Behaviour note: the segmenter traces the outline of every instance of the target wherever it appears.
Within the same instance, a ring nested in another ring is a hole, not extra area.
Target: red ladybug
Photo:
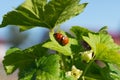
[[[55,38],[58,42],[60,44],[63,46],[64,46],[69,42],[69,38],[68,37],[63,35],[64,34],[59,33],[55,33],[54,36]]]

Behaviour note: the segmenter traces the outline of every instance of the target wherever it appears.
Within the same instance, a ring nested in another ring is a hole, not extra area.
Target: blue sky
[[[108,30],[112,32],[116,33],[120,31],[119,26],[120,28],[120,0],[81,0],[81,3],[86,2],[88,2],[89,3],[83,13],[82,13],[78,16],[71,19],[63,24],[62,26],[68,26],[65,28],[68,28],[73,25],[77,25],[86,27],[90,29],[97,30],[104,26],[108,26]],[[1,0],[0,5],[0,24],[2,20],[2,16],[7,13],[7,12],[12,10],[24,1],[25,0]]]
[[[87,2],[89,3],[83,13],[76,17],[70,20],[65,24],[66,26],[69,25],[77,25],[84,26],[91,29],[97,30],[101,28],[103,26],[108,26],[109,31],[113,32],[116,33],[114,32],[119,32],[120,30],[119,26],[120,28],[120,0],[83,0],[80,2]]]

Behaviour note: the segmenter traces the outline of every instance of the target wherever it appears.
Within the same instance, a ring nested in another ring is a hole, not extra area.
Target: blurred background
[[[84,12],[77,16],[67,21],[61,25],[61,28],[67,31],[68,31],[70,27],[75,25],[82,26],[94,31],[98,31],[101,27],[106,26],[108,26],[108,31],[113,37],[113,38],[117,44],[120,44],[120,0],[81,0],[81,3],[87,2],[88,4],[84,11]],[[6,77],[6,75],[3,69],[2,62],[4,56],[6,51],[10,46],[14,45],[22,49],[24,49],[31,46],[39,43],[42,42],[48,38],[48,36],[45,36],[48,34],[49,30],[45,28],[39,28],[37,27],[23,32],[19,32],[19,28],[14,26],[7,26],[3,28],[0,28],[0,80],[17,80],[17,76],[16,74],[17,72],[12,75]],[[3,15],[12,10],[13,10],[19,5],[23,2],[25,1],[23,0],[0,0],[0,24],[2,21]],[[10,41],[12,41],[15,43],[10,43]]]

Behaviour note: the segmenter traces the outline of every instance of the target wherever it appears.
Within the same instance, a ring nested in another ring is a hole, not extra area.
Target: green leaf
[[[43,3],[44,5],[46,0],[39,1],[37,0],[37,3],[36,0],[27,0],[17,8],[14,10],[10,12],[9,12],[5,15],[4,15],[2,23],[0,26],[2,27],[8,25],[17,25],[21,26],[28,27],[27,29],[31,28],[35,26],[46,26],[46,24],[44,24],[43,20],[40,20],[43,15],[42,14],[44,12],[41,12],[41,15],[40,17],[39,14],[41,10],[42,11],[44,10],[36,9],[36,6],[40,7],[39,8],[43,6]],[[37,11],[35,10],[39,10],[39,12]]]
[[[15,53],[19,53],[21,50],[17,48],[12,48],[14,49],[10,49],[6,52],[6,56],[4,58],[3,63],[6,73],[9,74],[13,73],[17,68],[14,64],[15,63],[14,59],[16,59],[13,54],[12,59],[10,55],[12,55],[12,53],[17,52]],[[9,56],[10,56],[10,57],[9,58]]]
[[[21,71],[23,68],[23,70],[27,67],[31,66],[32,67],[31,65],[35,65],[35,59],[39,58],[40,57],[44,56],[48,53],[47,52],[48,49],[42,47],[40,43],[39,45],[34,46],[24,50],[23,51],[17,48],[12,48],[7,51],[3,61],[3,64],[7,74],[9,74],[13,73],[18,67]]]
[[[26,0],[23,4],[18,7],[17,10],[21,10],[19,11],[25,10],[26,13],[29,13],[26,11],[30,11],[29,12],[34,14],[35,16],[39,18],[40,17],[41,18],[45,16],[40,15],[38,14],[43,14],[44,6],[46,5],[47,1],[48,0],[39,0],[41,1],[37,0]]]
[[[76,40],[71,38],[69,38],[69,43],[67,45],[63,46],[59,44],[56,40],[53,35],[55,33],[51,32],[50,32],[49,36],[50,36],[51,41],[49,41],[43,44],[43,47],[51,49],[63,54],[68,56],[72,55],[72,49],[71,51],[72,44],[73,46],[78,44]]]
[[[77,80],[72,76],[67,76],[62,79],[60,80]]]
[[[92,76],[88,77],[89,76],[84,76],[85,80],[103,80],[101,79],[97,79]],[[98,75],[97,77],[99,77]]]
[[[95,55],[96,59],[105,61],[106,62],[113,63],[114,64],[118,64],[116,65],[120,66],[120,54],[117,52],[120,51],[120,47],[116,44],[114,42],[112,38],[109,34],[105,34],[101,33],[97,34],[93,34],[89,33],[88,35],[90,35],[88,37],[84,36],[83,37],[83,38],[91,47]]]
[[[113,79],[118,80],[120,80],[120,68],[118,68],[118,66],[112,64],[108,64],[110,69],[110,75]]]
[[[11,54],[17,51],[17,52],[22,51],[18,48],[11,48],[13,49],[8,49],[6,53],[6,56]]]
[[[87,73],[86,76],[87,74],[86,78],[87,77],[95,78],[95,80],[119,80],[120,78],[120,72],[118,68],[116,68],[118,67],[113,64],[106,63],[106,66],[103,68],[96,66],[93,67],[92,65],[90,68],[94,67],[93,68],[90,72],[93,72],[92,70],[99,72],[99,74],[95,73],[94,74],[94,75],[91,73]],[[88,79],[86,80],[90,80],[92,79]],[[94,79],[93,78],[93,80],[94,80]]]
[[[96,65],[96,62],[92,64],[90,68],[89,66],[89,69],[85,76],[84,75],[85,79],[86,80],[120,80],[116,78],[113,78],[112,75],[113,74],[118,75],[117,73],[120,71],[116,72],[115,73],[115,68],[116,70],[115,65],[113,68],[113,64],[106,63],[106,66],[104,67],[99,67],[98,64],[100,65],[98,62]],[[111,73],[112,73],[112,74],[111,74]]]
[[[108,66],[105,67],[100,69],[100,71],[101,75],[104,80],[113,80],[113,79],[110,75],[111,72]]]
[[[32,64],[31,66],[29,66],[24,69],[19,71],[19,75],[18,76],[19,80],[35,80],[36,76],[35,77],[36,71],[36,66],[35,68]]]
[[[33,64],[30,66],[25,67],[24,69],[20,70],[19,75],[19,79],[22,80],[56,80],[57,79],[58,80],[60,75],[60,66],[59,62],[60,58],[58,55],[47,55],[49,56],[45,56],[41,57],[34,62],[38,65],[36,66]]]
[[[53,55],[55,54],[51,55],[48,55],[50,56],[40,58],[37,63],[38,64],[38,68],[36,74],[36,79],[39,80],[58,80],[60,75],[60,65],[59,60],[60,62],[60,57],[57,55]]]
[[[50,0],[48,3],[47,0],[26,0],[26,1],[14,10],[10,12],[9,12],[5,15],[4,15],[2,23],[0,26],[1,27],[3,27],[7,25],[17,25],[21,27],[22,25],[22,29],[27,29],[31,28],[35,26],[39,26],[48,28],[52,28],[65,21],[72,17],[77,15],[82,12],[85,7],[86,7],[87,3],[79,4],[79,0]]]
[[[12,73],[17,69],[19,69],[19,77],[18,75],[19,80],[35,80],[33,79],[42,80],[40,79],[45,80],[49,80],[47,79],[54,80],[59,79],[60,73],[60,65],[59,60],[60,62],[60,57],[57,55],[49,55],[47,54],[48,50],[49,49],[43,48],[41,44],[34,46],[30,48],[26,49],[22,51],[20,49],[16,48],[12,48],[8,50],[6,56],[4,58],[3,63],[7,74],[11,74]]]
[[[106,26],[102,27],[99,31],[99,33],[103,33],[108,34],[107,29],[108,31],[108,27]]]
[[[9,49],[7,54],[4,58],[3,63],[7,74],[11,74],[13,72],[19,67],[24,67],[25,65],[23,64],[29,65],[35,60],[27,54],[23,54],[23,52],[21,50],[17,49],[15,51],[14,47],[13,49]],[[9,53],[10,52],[12,53]]]
[[[88,36],[88,33],[93,33],[94,34],[96,33],[91,31],[86,28],[79,26],[72,26],[72,28],[70,30],[71,33],[77,40],[79,44],[77,49],[77,47],[72,50],[76,49],[75,50],[77,51],[79,47],[79,52],[77,53],[82,52],[83,52],[87,50],[90,50],[92,48],[83,40],[82,36]],[[81,49],[81,50],[80,51],[80,49]]]
[[[88,36],[88,33],[93,33],[93,32],[87,29],[80,26],[73,26],[70,30],[79,41],[82,40],[82,36]]]
[[[79,14],[83,11],[87,4],[88,3],[79,4],[79,1],[81,0],[51,0],[45,7],[45,14],[46,14],[45,18],[45,22],[46,22],[52,27],[53,27],[69,19],[74,16],[75,16]]]

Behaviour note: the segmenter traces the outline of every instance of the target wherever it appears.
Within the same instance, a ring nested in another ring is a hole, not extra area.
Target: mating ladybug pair
[[[55,33],[54,36],[57,41],[60,45],[64,46],[69,42],[69,38],[68,37],[63,35],[64,34],[59,33]]]

